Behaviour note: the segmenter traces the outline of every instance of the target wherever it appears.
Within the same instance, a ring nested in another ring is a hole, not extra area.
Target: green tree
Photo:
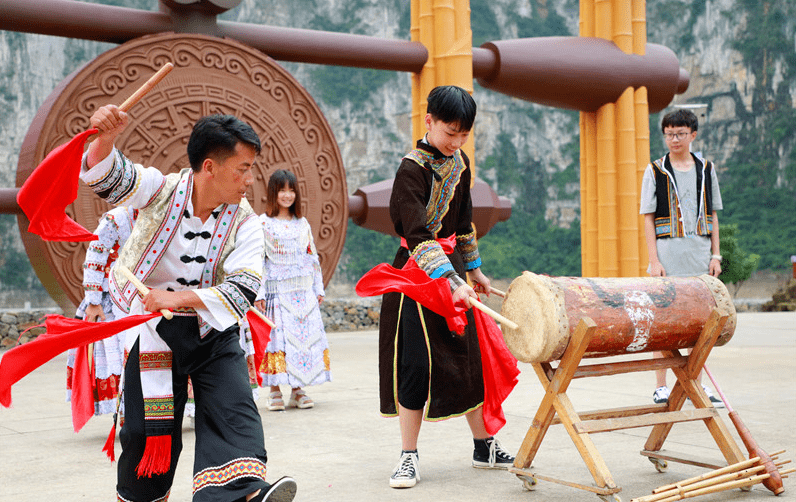
[[[372,230],[366,229],[350,223],[347,229],[344,250],[337,268],[337,272],[342,279],[348,282],[356,282],[366,272],[380,263],[392,263],[399,244],[399,239]]]
[[[733,285],[732,292],[733,298],[744,281],[748,279],[757,268],[760,260],[760,256],[756,254],[747,254],[738,244],[738,224],[722,224],[720,227],[720,249],[723,257],[722,264],[722,272],[719,278],[728,286]]]

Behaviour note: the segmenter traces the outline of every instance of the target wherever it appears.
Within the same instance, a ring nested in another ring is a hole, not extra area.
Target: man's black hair
[[[466,90],[456,86],[450,85],[435,87],[430,93],[427,99],[427,113],[431,115],[433,119],[440,120],[445,123],[453,124],[457,124],[460,132],[468,131],[472,130],[476,114],[476,104],[474,100]]]
[[[194,172],[199,172],[205,159],[212,158],[218,162],[222,162],[235,153],[235,149],[238,143],[248,144],[254,148],[258,155],[261,150],[260,139],[250,125],[231,115],[223,115],[217,114],[203,117],[195,123],[187,147],[187,151],[190,165]]]
[[[661,130],[663,133],[666,127],[689,127],[692,133],[698,130],[698,120],[696,115],[688,109],[679,109],[665,115],[662,120],[661,126]]]

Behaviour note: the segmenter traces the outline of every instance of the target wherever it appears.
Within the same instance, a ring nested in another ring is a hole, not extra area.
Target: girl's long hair
[[[267,191],[266,208],[265,212],[268,217],[276,217],[279,213],[279,206],[277,200],[278,192],[286,186],[292,189],[295,193],[295,199],[289,210],[292,215],[298,218],[302,218],[301,205],[301,199],[296,176],[290,171],[279,169],[273,173],[269,179]]]

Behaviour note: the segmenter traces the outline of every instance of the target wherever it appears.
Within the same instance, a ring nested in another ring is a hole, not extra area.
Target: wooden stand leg
[[[688,358],[688,362],[684,368],[676,367],[671,368],[677,379],[669,398],[669,411],[680,410],[685,401],[686,397],[690,398],[696,408],[707,408],[713,406],[698,381],[699,375],[717,339],[728,319],[728,315],[715,308]],[[742,461],[745,457],[732,437],[728,429],[719,417],[709,417],[704,419],[707,427],[728,463],[732,464]],[[645,451],[660,451],[674,423],[658,424],[652,430],[645,445]],[[668,357],[678,354],[678,351],[665,351],[664,355]]]
[[[533,367],[546,393],[538,408],[533,421],[522,443],[519,452],[515,458],[514,467],[524,468],[529,467],[555,415],[554,403],[559,395],[566,392],[578,363],[583,356],[596,327],[595,323],[590,319],[584,319],[579,324],[574,335],[567,348],[558,369],[552,379],[548,378],[546,370],[550,370],[550,365],[546,363],[534,363]],[[565,365],[566,361],[572,362],[574,359],[574,365],[570,364]],[[567,367],[572,371],[567,375]]]
[[[552,369],[548,363],[537,363],[532,365],[546,392],[516,457],[514,466],[523,470],[530,466],[547,431],[557,413],[593,477],[597,486],[612,489],[616,486],[607,467],[587,433],[581,433],[575,430],[575,424],[580,424],[580,419],[566,393],[567,389],[596,330],[596,324],[590,319],[582,319],[578,326],[551,380],[548,376]]]

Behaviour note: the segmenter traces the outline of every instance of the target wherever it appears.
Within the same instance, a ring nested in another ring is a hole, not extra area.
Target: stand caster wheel
[[[648,457],[649,461],[654,465],[656,470],[661,473],[665,472],[668,468],[668,464],[665,460],[659,459],[658,458]]]

